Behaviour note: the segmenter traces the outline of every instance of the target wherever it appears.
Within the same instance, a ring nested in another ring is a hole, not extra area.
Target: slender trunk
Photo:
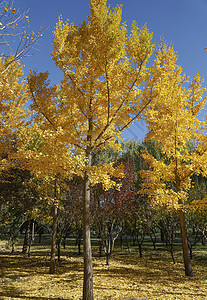
[[[185,271],[185,275],[190,277],[193,276],[192,267],[189,252],[187,238],[186,230],[185,217],[184,211],[181,208],[180,213],[180,219],[181,235],[182,241],[183,255]]]
[[[156,237],[155,233],[151,232],[150,233],[150,238],[153,244],[153,247],[155,251],[156,249]],[[153,236],[154,234],[154,238]]]
[[[173,248],[173,244],[171,242],[170,247],[170,251],[173,262],[175,265],[175,261]]]
[[[129,254],[131,254],[130,243],[130,239],[129,242],[127,237],[126,235],[126,241],[127,247]]]
[[[93,300],[93,281],[92,260],[92,251],[91,247],[90,230],[90,182],[89,175],[86,171],[84,181],[84,187],[83,208],[83,238],[84,260],[84,272],[83,293],[83,300]],[[88,158],[89,158],[89,167],[91,164],[91,153]]]
[[[142,257],[142,244],[140,243],[138,243],[139,253],[141,259]]]
[[[193,259],[193,255],[192,250],[193,245],[189,245],[190,257],[191,261]]]
[[[24,239],[24,245],[23,243],[22,253],[25,254],[27,253],[27,251],[29,243],[30,226],[30,218],[28,215],[26,223],[26,227]]]
[[[109,265],[110,257],[110,253],[107,253],[106,256],[106,265]]]
[[[83,241],[84,263],[84,270],[83,293],[83,300],[94,300],[93,293],[93,279],[92,256],[91,242],[90,233],[90,202],[91,198],[90,189],[90,181],[89,172],[85,171],[84,177],[83,196]],[[93,127],[92,118],[92,99],[91,97],[89,108],[90,115],[88,121],[88,129],[87,142],[88,144],[86,150],[86,157],[88,160],[88,168],[90,169],[92,162],[92,157],[91,140]]]
[[[41,244],[42,236],[42,231],[40,231],[39,234],[39,244]]]
[[[206,240],[203,234],[202,239],[201,241],[203,246],[207,245],[206,244]]]
[[[185,270],[185,275],[191,277],[193,276],[192,267],[189,253],[187,237],[186,226],[185,218],[185,214],[182,208],[180,210],[180,220],[181,236],[183,253],[183,257]],[[176,176],[176,188],[177,192],[180,191],[180,181],[177,175]],[[178,205],[183,205],[183,203],[182,199],[179,199],[178,203],[180,204]]]
[[[10,249],[11,243],[11,235],[8,240],[7,248]]]
[[[139,235],[139,227],[137,230],[137,240],[139,252],[140,257],[141,259],[143,255],[142,254],[142,245],[144,241],[145,233],[147,231],[143,230]],[[139,237],[140,235],[140,239]]]
[[[109,265],[109,260],[111,252],[111,237],[109,237],[106,241],[105,253],[106,257],[106,265]]]
[[[31,255],[31,246],[35,238],[35,223],[33,219],[32,224],[32,232],[28,248],[28,257],[32,256]]]
[[[55,259],[56,245],[57,229],[57,212],[58,212],[56,204],[54,204],[53,211],[53,219],[52,234],[51,251],[50,263],[50,267],[49,272],[51,274],[55,273]]]
[[[174,238],[174,234],[173,232],[169,232],[167,231],[168,233],[166,237],[166,240],[169,241],[169,246],[172,259],[174,264],[175,264],[174,252],[173,245]]]
[[[57,250],[58,258],[58,262],[60,262],[61,258],[61,244],[62,240],[63,239],[59,238],[57,244]]]

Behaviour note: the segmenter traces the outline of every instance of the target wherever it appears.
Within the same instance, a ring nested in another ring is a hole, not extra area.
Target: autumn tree
[[[26,11],[16,8],[13,1],[5,0],[0,2],[0,43],[1,47],[0,62],[0,72],[1,76],[0,81],[0,127],[0,155],[1,165],[0,169],[3,169],[9,166],[8,158],[10,152],[17,148],[17,137],[16,132],[19,131],[28,116],[26,113],[25,104],[28,100],[28,96],[25,81],[23,78],[23,67],[20,63],[20,59],[24,56],[28,54],[34,44],[40,37],[42,35],[43,29],[42,29],[37,33],[31,32],[29,24],[29,18]]]
[[[157,158],[152,155],[148,152],[143,153],[143,157],[149,168],[140,172],[144,180],[142,192],[151,196],[152,203],[156,206],[160,206],[164,205],[170,209],[178,210],[180,215],[180,222],[185,273],[188,277],[193,275],[188,249],[185,218],[185,212],[187,205],[188,192],[191,186],[193,174],[199,174],[206,165],[206,143],[201,143],[203,140],[203,123],[199,120],[198,115],[205,105],[206,99],[202,96],[205,90],[202,86],[203,81],[198,74],[191,80],[182,73],[182,68],[176,64],[177,56],[172,48],[165,45],[157,51],[155,63],[151,70],[153,78],[157,78],[156,82],[151,83],[157,93],[155,100],[147,112],[147,117],[146,121],[148,125],[149,131],[146,138],[156,140],[161,152],[161,157]],[[189,141],[193,141],[197,144],[195,151],[190,151],[189,146]]]
[[[48,73],[31,72],[29,79],[31,98],[33,102],[32,107],[36,110],[37,114],[42,121],[41,125],[44,130],[44,138],[48,133],[49,137],[57,142],[55,160],[51,162],[60,168],[65,169],[64,162],[67,157],[71,160],[71,155],[66,156],[67,151],[74,153],[72,157],[77,160],[68,171],[82,177],[83,183],[83,230],[84,252],[84,274],[83,299],[93,299],[92,258],[90,235],[90,186],[102,181],[105,190],[116,184],[111,178],[124,173],[120,169],[114,168],[112,164],[102,164],[92,165],[92,154],[99,149],[103,149],[107,144],[114,148],[120,148],[119,138],[122,131],[130,125],[135,119],[139,119],[147,105],[153,100],[153,95],[150,91],[143,96],[141,89],[144,83],[150,75],[149,71],[146,67],[147,62],[153,51],[152,35],[144,24],[140,29],[135,21],[132,25],[131,32],[128,36],[126,23],[121,23],[122,7],[118,6],[111,10],[107,6],[107,0],[90,0],[90,14],[87,21],[78,26],[73,23],[63,22],[61,16],[54,30],[54,38],[53,42],[54,50],[52,57],[56,64],[63,72],[64,78],[58,86],[49,87]]]
[[[103,189],[101,184],[98,184],[93,187],[92,199],[93,201],[93,216],[95,228],[97,234],[101,240],[102,244],[106,257],[106,264],[109,265],[110,258],[112,253],[114,249],[114,245],[116,240],[122,233],[125,222],[129,219],[133,211],[133,204],[137,195],[137,191],[135,187],[135,179],[136,175],[135,171],[135,167],[132,161],[128,161],[124,166],[124,178],[117,178],[116,181],[120,184],[120,188],[113,187],[106,191]]]
[[[27,90],[23,76],[23,70],[21,65],[19,61],[9,62],[13,59],[11,57],[7,59],[0,59],[0,72],[4,70],[3,74],[1,74],[0,83],[0,148],[0,170],[3,170],[11,166],[12,159],[10,155],[15,152],[18,146],[18,140],[17,135],[21,128],[26,122],[27,112],[25,108],[25,104],[28,100],[28,95]],[[7,60],[10,64],[10,68],[5,71],[5,65],[7,65]]]

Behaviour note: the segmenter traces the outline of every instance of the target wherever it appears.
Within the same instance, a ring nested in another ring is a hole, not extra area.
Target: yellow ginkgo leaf
[[[4,7],[4,11],[7,12],[8,12],[9,8],[8,7]]]
[[[13,10],[12,8],[12,12],[14,15],[16,11],[15,7]]]
[[[207,51],[207,47],[205,47],[205,51]]]

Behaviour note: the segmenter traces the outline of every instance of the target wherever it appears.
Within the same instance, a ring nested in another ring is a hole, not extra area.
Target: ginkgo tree
[[[201,173],[203,168],[206,164],[206,155],[207,145],[204,141],[204,122],[197,117],[205,106],[206,102],[204,95],[205,88],[202,87],[203,81],[198,74],[191,80],[182,73],[182,68],[176,64],[177,56],[172,46],[168,47],[165,45],[157,51],[155,63],[151,70],[153,78],[156,78],[156,85],[154,79],[151,84],[156,92],[157,96],[147,111],[146,116],[146,120],[149,130],[146,140],[155,139],[161,152],[161,157],[157,158],[152,155],[147,151],[143,153],[143,158],[150,168],[140,172],[144,180],[141,192],[150,195],[153,206],[166,206],[167,209],[178,210],[180,214],[180,220],[183,254],[185,269],[185,273],[188,277],[193,275],[188,249],[185,220],[185,211],[187,208],[188,192],[192,183],[192,175]],[[189,144],[193,142],[196,145],[195,150],[191,151]]]
[[[27,12],[15,7],[14,1],[10,0],[0,1],[0,42],[1,46],[0,63],[0,138],[0,170],[7,168],[11,166],[11,158],[9,156],[17,147],[18,140],[17,139],[17,133],[26,121],[28,116],[25,105],[28,99],[28,95],[26,86],[26,82],[24,78],[23,65],[21,65],[20,60],[23,57],[30,51],[35,42],[39,39],[43,31],[43,27],[38,33],[31,32],[29,24],[29,18],[26,13]]]
[[[107,145],[113,148],[120,149],[120,136],[123,130],[129,126],[134,120],[140,118],[143,112],[153,98],[153,92],[149,90],[142,94],[142,86],[151,75],[146,65],[153,51],[152,36],[145,24],[140,29],[135,21],[132,25],[131,32],[128,36],[126,23],[121,23],[122,11],[121,5],[111,10],[107,5],[107,0],[90,0],[90,14],[87,21],[78,26],[68,21],[64,22],[61,16],[54,30],[53,51],[52,58],[63,73],[64,77],[60,84],[51,87],[48,78],[48,73],[31,72],[28,81],[32,103],[32,108],[36,111],[35,124],[39,122],[42,134],[47,141],[52,140],[57,142],[55,160],[52,164],[63,170],[66,165],[64,160],[69,158],[71,162],[71,168],[67,166],[67,171],[82,177],[84,194],[83,199],[83,230],[84,252],[84,272],[83,299],[93,299],[92,258],[90,236],[90,186],[102,181],[105,190],[116,184],[111,178],[124,175],[122,167],[116,168],[112,164],[93,164],[92,156],[98,149],[102,149]],[[40,151],[50,167],[51,163],[51,155],[47,156],[47,147],[43,147],[44,151]]]

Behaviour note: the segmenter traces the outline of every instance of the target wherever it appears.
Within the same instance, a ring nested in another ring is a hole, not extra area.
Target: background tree
[[[198,114],[204,107],[206,100],[202,95],[205,90],[202,86],[203,81],[197,74],[191,82],[186,76],[182,74],[182,69],[176,63],[177,57],[172,47],[167,48],[166,44],[156,53],[156,62],[152,70],[152,77],[158,79],[156,86],[154,81],[151,83],[157,92],[157,96],[147,113],[147,122],[150,131],[146,138],[156,140],[161,150],[161,158],[157,159],[146,151],[143,155],[144,160],[149,164],[149,169],[141,172],[144,179],[142,192],[151,196],[151,199],[155,206],[166,205],[171,209],[175,209],[179,210],[185,272],[186,276],[192,276],[192,269],[189,256],[186,231],[185,216],[186,203],[189,190],[191,186],[191,175],[201,173],[201,168],[205,163],[205,156],[203,155],[207,149],[205,144],[201,144],[203,124],[198,118]],[[188,143],[191,139],[199,144],[195,151],[189,151]],[[158,73],[161,77],[156,75]]]
[[[113,187],[106,191],[103,188],[100,183],[93,187],[93,195],[92,199],[93,213],[94,226],[98,236],[101,240],[102,244],[106,257],[106,264],[109,265],[110,257],[114,249],[114,245],[117,238],[121,236],[124,226],[125,222],[129,219],[131,214],[132,214],[134,201],[137,195],[137,192],[135,188],[135,177],[136,177],[134,165],[132,162],[127,162],[124,168],[124,177],[120,179],[115,179],[120,183],[120,188]]]

